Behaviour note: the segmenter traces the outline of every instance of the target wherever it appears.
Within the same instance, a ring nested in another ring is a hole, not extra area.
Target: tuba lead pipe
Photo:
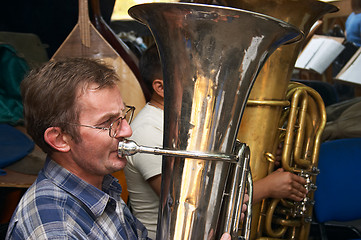
[[[164,86],[164,126],[163,149],[231,155],[235,153],[236,137],[244,107],[255,77],[265,61],[274,50],[282,44],[300,39],[302,35],[298,29],[287,23],[271,17],[253,12],[226,7],[185,3],[152,3],[138,5],[129,9],[129,15],[148,26],[154,38],[158,48],[162,65]],[[216,239],[221,233],[216,228],[223,220],[219,218],[222,206],[228,173],[234,164],[222,161],[210,161],[185,157],[163,156],[162,171],[162,186],[157,233],[157,239]]]

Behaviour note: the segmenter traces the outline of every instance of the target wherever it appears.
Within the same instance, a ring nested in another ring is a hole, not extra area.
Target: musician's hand
[[[228,233],[224,233],[221,238],[220,240],[231,240],[231,235]]]
[[[244,196],[244,201],[242,207],[241,220],[243,220],[245,215],[245,213],[247,210],[247,204],[249,200],[249,196],[246,192]]]
[[[300,201],[306,197],[307,191],[305,187],[306,181],[304,178],[292,173],[284,171],[284,169],[280,168],[264,178],[254,182],[254,203],[258,202],[264,198],[287,198],[296,201]]]
[[[243,220],[245,215],[244,213],[246,212],[247,208],[247,204],[249,200],[249,195],[246,193],[245,192],[244,200],[242,208],[241,219]],[[220,240],[231,240],[231,235],[228,233],[224,233],[221,238]]]
[[[270,186],[269,197],[274,198],[287,198],[296,201],[300,201],[306,197],[307,191],[305,187],[306,181],[304,178],[292,173],[284,171],[284,169],[280,168],[275,171],[266,177],[269,182],[270,182]]]

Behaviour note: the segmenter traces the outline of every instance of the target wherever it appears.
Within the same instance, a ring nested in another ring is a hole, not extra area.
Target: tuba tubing
[[[255,77],[265,61],[280,45],[300,37],[302,33],[290,24],[262,14],[233,8],[189,3],[148,3],[134,6],[128,10],[130,16],[146,25],[150,29],[158,48],[163,71],[164,91],[164,126],[163,149],[231,155],[237,154],[236,137],[243,111]],[[229,194],[225,191],[229,174],[237,164],[224,161],[212,161],[181,156],[163,156],[162,169],[162,187],[158,220],[157,239],[218,239],[223,230],[218,228],[225,219],[220,218],[226,211],[223,207]],[[242,196],[246,189],[242,189]]]
[[[231,170],[230,177],[231,181],[229,182],[230,190],[226,190],[229,194],[229,200],[225,202],[224,207],[226,214],[221,218],[228,220],[221,222],[220,232],[226,232],[231,233],[231,237],[236,240],[239,236],[238,235],[239,224],[241,220],[241,212],[244,200],[244,189],[246,189],[250,196],[249,203],[252,203],[253,193],[253,186],[250,168],[249,164],[250,158],[250,152],[249,147],[244,144],[237,142],[239,150],[237,158],[240,159],[235,166]],[[250,235],[252,212],[252,204],[248,204],[244,229],[243,234],[241,237],[243,239],[249,239]]]
[[[241,218],[242,205],[244,201],[245,188],[249,194],[249,202],[252,202],[253,189],[252,180],[249,164],[250,155],[248,146],[237,141],[238,155],[211,154],[195,152],[190,152],[175,150],[169,150],[156,147],[140,146],[134,141],[126,139],[118,143],[118,154],[120,157],[129,156],[139,153],[144,153],[167,156],[180,157],[186,157],[195,159],[199,159],[215,161],[227,161],[236,163],[234,170],[229,197],[230,199],[227,203],[228,205],[225,219],[229,219],[229,221],[224,221],[220,231],[223,233],[227,232],[233,234],[232,238],[238,238],[238,233],[239,225]],[[243,239],[249,239],[251,226],[251,217],[252,205],[248,203],[246,214],[245,227],[246,231],[244,233]]]
[[[220,154],[213,153],[197,152],[177,150],[168,149],[164,149],[156,147],[141,146],[132,140],[126,139],[118,143],[118,154],[120,157],[133,155],[137,153],[147,153],[156,155],[160,155],[174,157],[186,157],[196,159],[200,159],[214,161],[221,161],[237,163],[239,160],[239,156],[234,155]]]

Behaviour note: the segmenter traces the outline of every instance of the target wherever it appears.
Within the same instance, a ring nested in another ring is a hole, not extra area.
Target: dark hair
[[[361,10],[361,0],[352,0],[351,3],[351,5],[352,11],[356,12],[360,12]]]
[[[111,69],[97,61],[83,58],[70,58],[55,61],[49,61],[39,68],[31,71],[21,83],[21,92],[23,99],[25,123],[28,133],[33,139],[36,144],[46,153],[51,153],[55,150],[47,144],[44,139],[44,134],[47,128],[52,127],[60,127],[62,131],[68,133],[76,142],[80,141],[78,134],[78,127],[66,123],[79,121],[79,112],[76,99],[80,91],[84,91],[90,83],[95,83],[99,85],[98,89],[115,86],[117,81],[119,80],[115,72]]]
[[[161,63],[160,60],[158,50],[155,44],[153,44],[144,52],[140,59],[139,64],[140,73],[142,78],[150,92],[153,93],[154,89],[153,90],[152,84],[155,79],[163,79]]]

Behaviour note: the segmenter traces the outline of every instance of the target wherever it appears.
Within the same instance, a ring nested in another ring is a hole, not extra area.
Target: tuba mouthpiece
[[[124,140],[119,142],[118,147],[118,154],[120,157],[129,156],[136,154],[139,150],[138,150],[139,148],[137,144],[133,141],[132,140],[124,139]]]

